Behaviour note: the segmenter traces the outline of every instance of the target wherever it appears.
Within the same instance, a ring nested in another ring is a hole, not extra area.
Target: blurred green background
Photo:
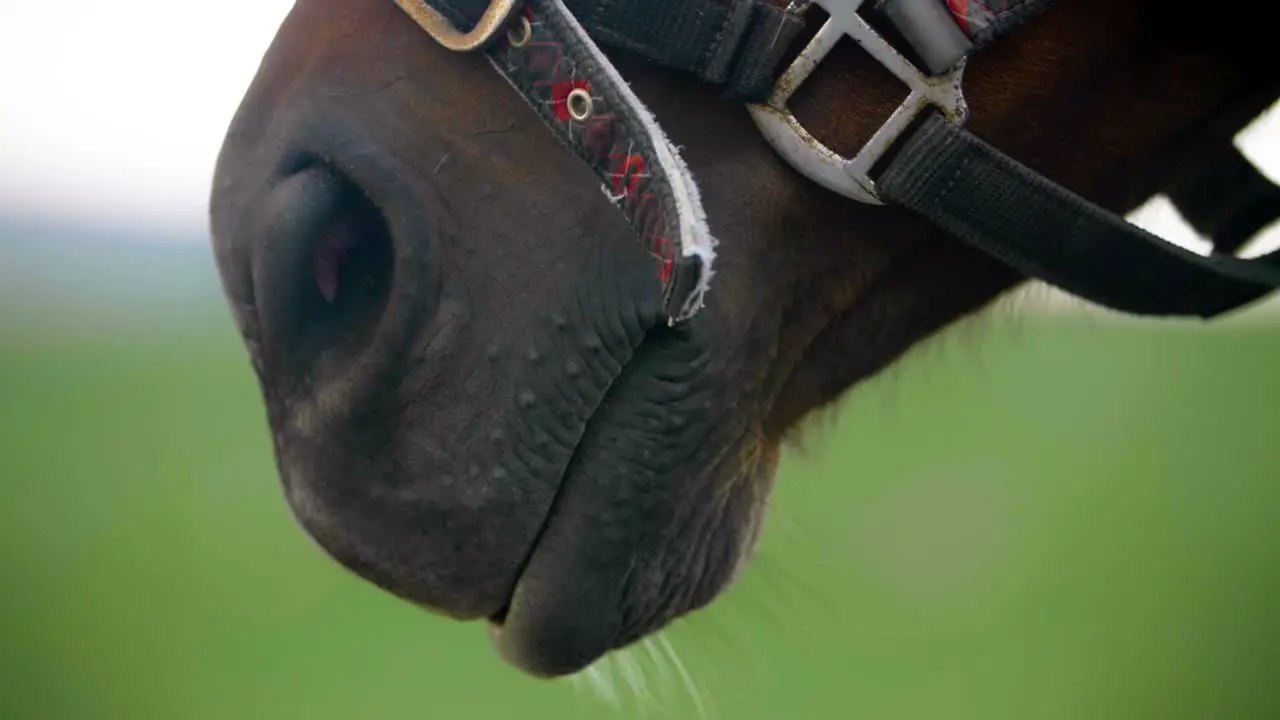
[[[205,244],[137,242],[135,234],[12,222],[0,230],[0,718],[792,718],[1280,718],[1280,446],[1280,332],[1268,321],[1207,326],[1104,321],[1092,316],[1001,313],[931,343],[895,370],[862,387],[786,457],[759,557],[738,586],[711,608],[679,623],[658,641],[603,663],[588,679],[550,683],[526,679],[498,662],[477,625],[456,625],[415,610],[349,575],[320,553],[295,527],[279,493],[257,388],[222,303]]]

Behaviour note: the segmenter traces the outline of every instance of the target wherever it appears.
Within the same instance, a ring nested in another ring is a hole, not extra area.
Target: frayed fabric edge
[[[653,142],[655,156],[669,181],[675,201],[680,235],[680,248],[682,257],[696,257],[700,262],[700,273],[697,283],[683,301],[679,313],[669,318],[671,325],[689,319],[705,306],[705,297],[710,288],[718,242],[712,235],[697,183],[687,165],[653,114],[632,90],[629,85],[561,0],[545,0],[556,8],[585,51],[591,54],[602,72],[612,81],[622,101],[628,104]],[[515,85],[498,64],[496,58],[489,56],[489,60],[509,84]],[[616,202],[607,185],[601,185],[607,197]]]

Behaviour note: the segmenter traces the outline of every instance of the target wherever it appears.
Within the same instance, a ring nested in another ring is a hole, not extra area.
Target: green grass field
[[[228,322],[216,311],[183,329],[53,336],[9,332],[0,351],[0,718],[242,719],[325,718],[874,718],[878,720],[1084,718],[1280,718],[1280,326],[1252,325],[1205,330],[1044,319],[1000,320],[926,348],[898,370],[859,389],[825,428],[808,434],[808,450],[787,455],[759,558],[740,584],[716,606],[680,623],[665,635],[697,692],[691,692],[676,665],[642,650],[605,665],[605,681],[548,683],[525,679],[498,663],[478,625],[456,625],[420,612],[347,575],[295,529],[278,490],[257,389]]]

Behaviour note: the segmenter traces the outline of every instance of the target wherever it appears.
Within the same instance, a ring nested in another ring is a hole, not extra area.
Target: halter
[[[482,51],[569,149],[590,166],[655,258],[669,321],[675,324],[700,310],[710,280],[715,248],[693,178],[660,127],[593,41],[632,51],[659,64],[691,73],[746,104],[764,137],[791,167],[829,190],[859,202],[902,206],[1025,274],[1111,309],[1138,315],[1214,317],[1257,300],[1280,287],[1280,251],[1255,259],[1241,259],[1222,249],[1204,256],[1163,240],[1018,163],[964,129],[968,113],[961,84],[968,56],[1046,8],[1049,0],[1011,0],[985,4],[967,0],[793,0],[785,9],[757,0],[423,0],[396,0],[439,44],[457,51]],[[843,37],[849,37],[907,86],[907,98],[852,158],[843,157],[817,141],[786,107],[791,96]],[[815,4],[829,17],[789,66],[778,70]],[[1266,208],[1249,205],[1249,223],[1280,214],[1277,192],[1258,188],[1260,176],[1249,176],[1249,197],[1266,198]],[[868,10],[892,29],[916,60],[909,59],[863,17]],[[1206,214],[1232,213],[1229,197],[1209,204],[1202,192],[1197,200]]]

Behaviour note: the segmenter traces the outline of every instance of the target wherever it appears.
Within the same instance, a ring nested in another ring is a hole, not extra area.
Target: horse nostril
[[[386,307],[395,265],[392,237],[383,214],[354,182],[333,168],[317,161],[303,165],[272,189],[273,217],[266,244],[260,250],[255,276],[265,343],[272,354],[297,370],[310,366],[320,355],[335,352],[343,356],[357,352],[375,328]]]

